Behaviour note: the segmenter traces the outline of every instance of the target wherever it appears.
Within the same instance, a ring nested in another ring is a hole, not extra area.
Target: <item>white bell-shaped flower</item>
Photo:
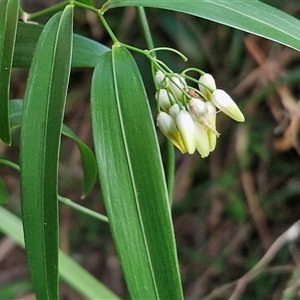
[[[172,104],[176,103],[175,102],[174,96],[165,89],[159,89],[156,94],[156,100],[158,101],[159,105],[159,106],[164,112],[168,112],[168,111]]]
[[[176,103],[172,105],[169,109],[169,115],[175,120],[177,116],[180,111],[180,108],[178,104]]]
[[[159,71],[156,71],[155,76],[155,82],[158,87],[161,87],[163,83],[164,79],[165,81],[165,76],[163,72],[161,70],[157,70]]]
[[[208,156],[210,152],[210,147],[209,143],[208,132],[206,128],[201,124],[197,122],[194,122],[195,126],[196,144],[196,148],[199,153],[201,156],[203,158]]]
[[[168,78],[168,87],[170,91],[179,101],[183,102],[183,98],[184,92],[186,85],[186,83],[183,77],[178,74],[174,74],[174,75]]]
[[[196,144],[195,127],[193,120],[189,112],[185,110],[180,110],[180,111],[176,117],[176,123],[178,130],[180,133],[181,137],[186,149],[189,154],[193,154],[195,152],[196,148]]]
[[[174,120],[171,116],[164,112],[160,112],[157,117],[157,124],[161,132],[179,149],[183,154],[187,152],[187,151],[184,144],[180,134],[176,126],[176,124]]]
[[[246,120],[245,119],[242,113],[236,104],[232,99],[225,91],[220,89],[216,89],[212,94],[212,98],[211,99],[215,106],[228,116],[238,122],[243,122]]]
[[[203,74],[205,75],[201,75],[200,79],[199,77],[199,82],[198,84],[200,92],[204,94],[205,97],[209,100],[211,100],[211,94],[215,89],[216,91],[216,84],[214,79],[212,75],[208,73]]]
[[[203,118],[207,113],[207,108],[205,102],[200,99],[196,98],[192,98],[189,102],[188,104],[189,112],[190,112],[192,117],[194,120],[198,120],[199,118]]]

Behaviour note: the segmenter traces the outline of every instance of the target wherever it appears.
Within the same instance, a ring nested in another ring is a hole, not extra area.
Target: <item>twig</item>
[[[210,300],[222,298],[225,298],[224,294],[226,293],[235,286],[238,282],[238,280],[236,280],[231,282],[230,282],[216,288],[208,295],[202,300]],[[294,266],[292,265],[286,265],[284,266],[278,266],[270,267],[264,270],[262,270],[262,272],[267,273],[292,273],[294,269]],[[290,298],[287,298],[283,300],[290,300]]]
[[[258,232],[263,244],[264,249],[266,250],[270,247],[272,240],[271,236],[267,227],[267,221],[264,213],[259,205],[258,200],[257,194],[255,190],[254,180],[253,175],[250,171],[241,171],[241,178],[244,191],[246,196],[249,209],[251,215]]]
[[[248,283],[261,273],[263,270],[274,257],[283,246],[287,242],[291,242],[295,240],[299,236],[300,232],[300,220],[296,221],[290,228],[277,238],[266,253],[258,263],[249,271],[245,274],[237,281],[237,285],[229,300],[236,300],[240,296],[241,296],[245,289]]]

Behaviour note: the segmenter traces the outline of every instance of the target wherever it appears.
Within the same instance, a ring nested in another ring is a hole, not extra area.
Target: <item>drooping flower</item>
[[[214,90],[216,90],[216,84],[214,79],[212,75],[208,73],[206,73],[200,77],[198,82],[199,82],[198,84],[200,92],[209,100],[211,100],[211,95]]]
[[[205,116],[207,113],[207,107],[205,103],[205,102],[200,99],[196,98],[192,98],[189,102],[188,105],[190,113],[194,120],[198,120],[200,118],[205,118]]]
[[[189,154],[193,154],[195,152],[196,146],[195,128],[193,120],[189,112],[185,110],[180,110],[176,117],[176,123],[177,127],[187,151]]]
[[[175,101],[174,96],[165,89],[161,88],[163,89],[159,89],[156,93],[156,100],[157,100],[160,107],[164,112],[167,112],[171,106],[171,105],[175,103]]]
[[[177,128],[175,121],[171,116],[164,112],[160,112],[157,117],[157,124],[161,132],[179,149],[183,154],[187,152],[187,150],[184,144],[180,134]]]
[[[184,71],[183,75],[167,72],[157,71],[155,75],[155,81],[158,88],[156,95],[156,100],[158,101],[159,113],[157,119],[157,124],[162,133],[183,153],[193,154],[197,150],[202,157],[206,157],[215,149],[217,140],[219,134],[216,128],[216,124],[217,108],[233,119],[239,122],[243,122],[245,118],[235,103],[227,93],[217,88],[213,76],[207,73],[203,74],[199,79],[198,83],[199,91],[193,87],[188,86],[184,78],[189,78]]]
[[[216,108],[214,104],[212,102],[208,101],[207,103],[206,101],[207,113],[207,118],[206,118],[208,125],[208,133],[209,147],[210,151],[213,151],[215,149],[217,138],[219,135],[219,134],[216,129]]]
[[[161,70],[157,70],[159,71],[156,71],[155,76],[155,82],[157,86],[162,87],[162,84],[165,79],[165,76]]]
[[[225,91],[220,89],[216,89],[212,94],[212,95],[211,99],[215,106],[228,116],[234,120],[238,122],[243,122],[246,120],[245,119],[242,113],[236,104],[232,99]]]
[[[209,152],[214,150],[216,143],[217,138],[219,135],[216,129],[216,108],[213,103],[209,101],[205,102],[199,99],[193,98],[189,103],[189,110],[193,119],[195,123],[196,129],[196,146],[198,151],[202,157],[208,156]]]
[[[175,120],[177,116],[180,111],[180,108],[178,104],[176,103],[172,105],[169,109],[169,115]]]
[[[178,100],[182,102],[182,98],[184,94],[185,86],[186,88],[186,83],[183,77],[178,74],[174,74],[174,75],[169,77],[168,80],[168,87],[170,91],[173,95],[177,97]]]

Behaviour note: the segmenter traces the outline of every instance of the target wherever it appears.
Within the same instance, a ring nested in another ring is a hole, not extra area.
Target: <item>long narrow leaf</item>
[[[85,197],[92,189],[95,183],[97,176],[97,167],[95,158],[94,154],[90,148],[84,143],[80,139],[70,128],[63,124],[62,130],[62,134],[70,138],[75,141],[77,145],[80,152],[82,162],[83,172],[83,197]],[[21,126],[22,118],[22,113],[23,101],[18,99],[13,99],[15,100],[10,100],[10,104],[9,108],[10,114],[9,114],[11,130],[13,142],[18,144],[17,139],[18,139]]]
[[[0,3],[0,137],[3,141],[9,145],[11,144],[11,139],[9,121],[9,114],[8,110],[9,104],[9,92],[11,72],[12,64],[15,42],[16,35],[18,14],[19,6],[19,1],[3,0]]]
[[[8,202],[8,193],[6,188],[1,178],[0,179],[0,205],[4,204]]]
[[[107,9],[116,7],[129,6],[141,6],[167,9],[185,13],[210,20],[236,28],[248,32],[273,40],[300,51],[300,34],[299,36],[300,21],[288,14],[273,7],[256,0],[188,0],[184,1],[180,0],[167,1],[155,0],[110,0],[103,6]]]
[[[25,97],[22,117],[21,144],[21,180],[22,214],[27,255],[33,286],[38,300],[53,300],[58,298],[58,219],[57,186],[58,160],[62,122],[71,64],[73,5],[68,5],[64,11],[53,16],[46,25],[38,42],[37,47],[30,72]]]
[[[18,24],[13,64],[14,67],[23,68],[28,68],[30,67],[35,50],[37,42],[41,33],[43,29],[43,26],[34,24],[19,22]],[[103,45],[92,40],[76,34],[73,34],[73,42],[72,65],[74,67],[95,67],[101,55],[109,50],[109,48]]]
[[[159,150],[152,118],[140,74],[132,57],[126,49],[114,45],[112,52],[105,54],[101,57],[93,75],[92,86],[91,110],[94,139],[101,183],[109,222],[128,288],[132,299],[182,299],[182,293],[175,248],[175,243],[165,182]]]
[[[118,296],[113,293],[106,287],[73,260],[61,251],[59,253],[59,272],[62,279],[85,297],[92,300],[99,299],[99,300],[103,299],[119,299]],[[0,231],[15,240],[18,245],[24,248],[24,240],[23,236],[22,223],[20,219],[8,210],[1,206],[0,207]]]
[[[95,183],[97,176],[97,166],[96,162],[95,157],[92,151],[86,144],[82,142],[78,136],[70,129],[67,126],[63,125],[62,129],[62,133],[66,136],[73,139],[76,143],[80,152],[82,160],[82,164],[84,173],[83,196],[81,197],[85,197],[92,189]]]

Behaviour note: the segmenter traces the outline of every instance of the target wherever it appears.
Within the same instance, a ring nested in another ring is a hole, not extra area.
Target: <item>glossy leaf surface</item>
[[[100,179],[110,226],[127,285],[132,299],[182,299],[182,293],[177,261],[175,243],[167,193],[160,155],[153,122],[140,74],[132,57],[126,49],[115,45],[111,52],[103,55],[94,71],[92,83],[91,107],[94,141],[99,169]]]
[[[65,254],[61,250],[59,253],[59,269],[60,277],[84,297],[88,299],[119,299],[118,296],[113,293],[106,287],[94,277],[90,274],[72,259]],[[0,207],[0,231],[6,235],[10,237],[20,246],[24,248],[24,242],[22,226],[22,222],[17,216],[13,214],[8,210],[1,206]]]
[[[13,64],[14,67],[25,68],[29,68],[31,64],[37,42],[44,26],[32,24],[20,22],[19,21],[18,26]],[[72,65],[74,67],[94,67],[97,63],[101,55],[109,50],[109,48],[103,45],[92,40],[76,34],[73,34],[73,42]]]
[[[73,5],[68,5],[62,13],[58,13],[51,18],[46,25],[39,39],[29,76],[24,101],[21,132],[21,181],[22,217],[29,268],[35,293],[38,300],[53,300],[58,298],[58,218],[57,185],[58,161],[62,123],[71,64],[73,11]]]
[[[172,10],[200,17],[264,37],[278,42],[300,51],[300,34],[299,36],[300,21],[288,14],[264,3],[254,0],[247,1],[243,0],[191,0],[184,1],[180,0],[170,0],[166,1],[156,0],[110,0],[103,6],[107,9],[126,6],[142,6]]]
[[[11,140],[9,122],[9,114],[8,109],[10,81],[13,56],[16,36],[17,24],[19,5],[19,1],[2,0],[0,3],[0,71],[0,137],[5,143],[9,145],[11,144]]]
[[[70,128],[63,124],[62,130],[62,134],[70,138],[75,141],[77,145],[80,152],[82,162],[83,172],[83,198],[90,192],[94,185],[97,177],[97,167],[95,157],[92,151]],[[23,100],[15,99],[10,101],[10,120],[11,130],[13,141],[17,146],[20,142],[18,141],[21,124],[22,118],[22,114]]]
[[[89,147],[84,143],[83,143],[77,135],[70,129],[67,126],[63,125],[62,132],[64,135],[74,140],[76,143],[80,152],[82,160],[82,164],[84,173],[83,196],[81,197],[85,197],[92,189],[95,183],[97,176],[97,167],[95,157],[93,153]]]

